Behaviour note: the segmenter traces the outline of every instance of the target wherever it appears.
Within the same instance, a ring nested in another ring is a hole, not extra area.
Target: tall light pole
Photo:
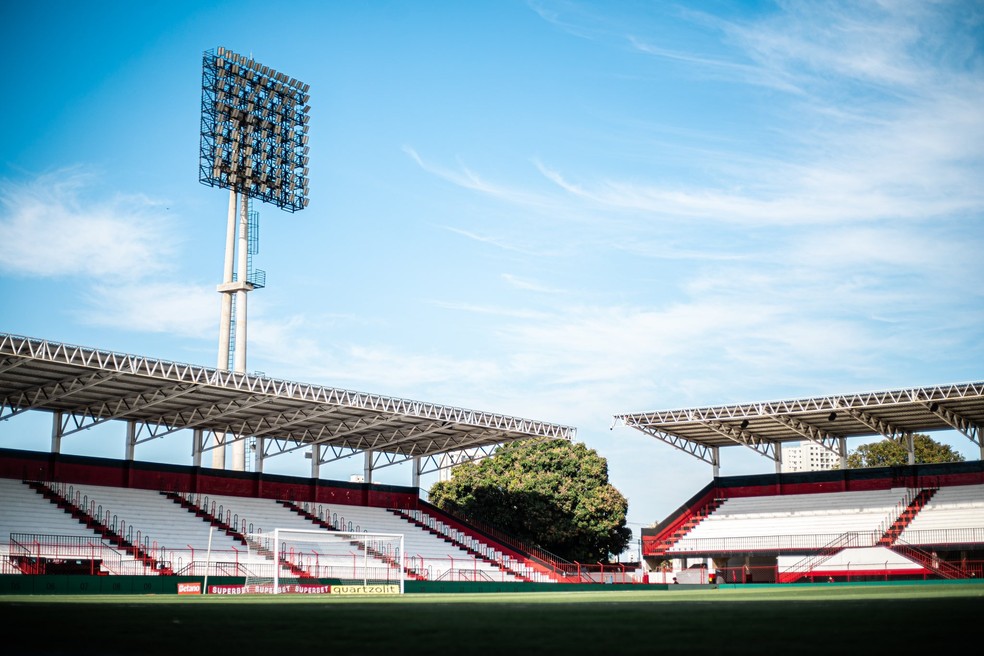
[[[247,293],[257,287],[249,278],[248,258],[250,235],[249,202],[251,198],[270,203],[290,213],[306,208],[309,202],[308,163],[309,85],[220,46],[203,54],[201,133],[200,150],[200,181],[210,186],[226,188],[230,192],[222,282],[216,289],[221,295],[221,307],[217,366],[221,370],[246,373]],[[245,471],[245,439],[236,439],[232,447],[232,470]],[[225,435],[215,435],[212,467],[225,469]]]

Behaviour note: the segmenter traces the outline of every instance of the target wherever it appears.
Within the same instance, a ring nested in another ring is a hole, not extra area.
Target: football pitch
[[[3,654],[48,656],[81,655],[270,653],[275,654],[510,654],[764,654],[911,653],[917,649],[938,650],[959,645],[978,635],[978,623],[984,615],[984,584],[963,584],[776,586],[520,593],[426,594],[361,598],[304,595],[196,596],[147,595],[131,596],[0,596],[0,616],[4,621]]]

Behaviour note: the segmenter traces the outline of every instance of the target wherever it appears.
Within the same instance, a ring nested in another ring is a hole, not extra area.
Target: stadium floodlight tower
[[[218,368],[242,373],[246,372],[247,293],[255,287],[248,279],[249,201],[254,198],[293,213],[308,206],[308,161],[309,85],[260,64],[252,59],[219,47],[203,54],[200,162],[200,181],[210,186],[226,188],[230,192],[223,276],[223,281],[217,288],[221,296]],[[232,470],[245,471],[245,440],[238,439],[232,445]],[[216,447],[213,452],[213,468],[225,468],[225,436],[216,435]]]

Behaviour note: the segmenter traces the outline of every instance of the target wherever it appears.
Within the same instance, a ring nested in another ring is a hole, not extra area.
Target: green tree
[[[450,480],[434,483],[429,492],[430,502],[441,508],[487,523],[517,538],[534,544],[565,559],[582,563],[605,561],[624,550],[630,542],[631,530],[626,527],[627,500],[608,480],[607,460],[581,443],[573,443],[563,440],[525,440],[504,445],[488,458],[455,466]]]
[[[896,441],[887,438],[879,442],[860,446],[849,454],[847,462],[849,467],[856,468],[882,467],[908,464],[908,451],[905,441]],[[913,434],[915,463],[936,463],[959,462],[964,461],[964,457],[953,450],[950,446],[942,444],[923,434]]]

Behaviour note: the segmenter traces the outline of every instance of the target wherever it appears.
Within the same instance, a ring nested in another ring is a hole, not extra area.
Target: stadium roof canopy
[[[984,424],[984,381],[877,392],[850,394],[781,401],[763,402],[615,415],[615,423],[636,429],[714,466],[716,475],[720,463],[719,448],[742,445],[776,461],[777,472],[781,461],[781,444],[791,442],[812,441],[838,453],[846,461],[846,439],[880,435],[908,443],[911,461],[913,457],[910,436],[916,433],[955,429],[979,446],[984,457],[981,428]]]
[[[502,443],[531,438],[574,439],[575,428],[498,414],[208,368],[0,333],[0,421],[32,410],[55,412],[53,450],[63,437],[115,419],[129,422],[127,455],[132,459],[132,446],[186,429],[195,430],[194,464],[199,465],[201,453],[210,449],[208,437],[227,436],[231,439],[255,438],[258,462],[264,458],[314,446],[319,456],[313,466],[366,452],[368,470],[419,458],[415,475],[439,469],[439,457],[450,453],[460,460],[487,455]]]

